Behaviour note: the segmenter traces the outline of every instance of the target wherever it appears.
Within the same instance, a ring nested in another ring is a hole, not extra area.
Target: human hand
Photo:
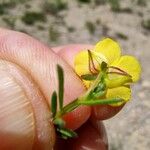
[[[76,150],[80,149],[80,150],[88,148],[98,150],[96,149],[107,150],[107,140],[104,127],[98,120],[108,119],[117,113],[122,107],[102,106],[89,107],[83,106],[64,116],[67,126],[72,129],[78,129],[79,138],[66,141],[58,141],[56,137],[54,127],[50,118],[50,101],[52,92],[57,89],[57,85],[56,64],[59,64],[63,67],[65,75],[65,89],[64,100],[66,104],[77,97],[86,90],[85,89],[80,79],[74,72],[72,68],[73,66],[73,58],[76,52],[82,48],[89,48],[92,46],[86,45],[73,45],[60,47],[56,47],[51,49],[45,45],[25,34],[3,29],[0,29],[0,95],[0,108],[1,112],[0,119],[0,149],[37,149],[52,149],[56,141],[55,149],[58,149],[57,143],[61,142],[59,149],[65,149],[66,146]],[[88,120],[91,115],[92,121],[88,121],[84,126],[83,124]]]

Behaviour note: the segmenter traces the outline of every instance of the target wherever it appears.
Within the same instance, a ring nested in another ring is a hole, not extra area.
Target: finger
[[[100,122],[94,122],[94,124],[88,121],[88,122],[83,125],[79,130],[78,128],[78,138],[72,139],[70,139],[66,141],[59,140],[56,147],[55,146],[55,150],[63,150],[67,148],[67,149],[76,150],[86,150],[84,149],[93,150],[108,150],[108,142],[105,129],[103,124]]]
[[[92,45],[74,44],[75,45],[70,45],[57,47],[51,48],[60,56],[73,68],[74,68],[74,59],[76,54],[82,50],[91,49],[94,47]],[[112,117],[118,113],[123,107],[123,105],[121,106],[113,107],[109,105],[99,105],[92,107],[92,117],[96,118],[94,119],[103,120],[108,119]]]
[[[30,149],[38,149],[52,147],[55,138],[54,131],[53,127],[51,122],[49,122],[50,112],[44,100],[43,96],[37,87],[37,85],[33,82],[25,71],[21,68],[15,64],[4,60],[0,60],[0,139],[1,143],[0,145],[0,149],[6,150],[11,149],[23,149],[21,150]]]
[[[93,125],[89,122],[87,123],[80,128],[78,132],[79,138],[75,139],[76,140],[71,140],[69,144],[68,142],[68,147],[70,147],[70,149],[75,150],[82,150],[86,149],[97,150],[108,150],[107,139],[105,129],[103,125],[104,124],[99,123],[98,125],[98,123],[94,125]]]
[[[0,141],[4,141],[0,148],[5,149],[10,147],[17,146],[13,149],[30,149],[36,147],[35,149],[42,149],[52,148],[54,141],[55,137],[53,125],[50,121],[50,101],[52,92],[57,89],[56,64],[60,64],[64,68],[65,78],[65,92],[64,96],[65,100],[65,104],[69,102],[74,99],[84,91],[84,88],[81,82],[68,65],[59,57],[47,47],[43,44],[32,38],[22,33],[1,29],[0,30],[0,68],[1,76],[0,81],[1,85],[0,94],[0,106],[1,110],[0,121]],[[81,107],[72,113],[71,112],[70,117],[75,118],[74,125],[69,127],[73,128],[78,128],[82,123],[86,121],[90,114],[90,107]]]
[[[93,48],[93,47],[92,45],[80,44],[71,44],[73,45],[61,46],[57,47],[53,47],[52,50],[54,51],[61,57],[73,68],[74,68],[74,57],[78,52],[82,50],[89,49]]]

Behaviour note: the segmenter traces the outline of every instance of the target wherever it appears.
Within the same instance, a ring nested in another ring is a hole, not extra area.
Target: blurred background
[[[118,41],[123,49],[123,53],[134,55],[142,62],[142,77],[139,83],[133,87],[133,98],[117,116],[104,122],[107,129],[110,147],[110,150],[150,150],[150,104],[149,100],[150,94],[150,71],[149,67],[150,63],[150,0],[67,0],[0,0],[0,27],[3,27],[23,32],[28,34],[51,46],[56,46],[74,43],[87,43],[94,44],[101,39],[105,37],[110,37]]]

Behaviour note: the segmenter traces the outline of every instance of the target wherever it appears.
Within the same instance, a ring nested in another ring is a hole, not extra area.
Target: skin
[[[58,139],[53,125],[51,121],[50,112],[50,100],[52,92],[57,89],[57,83],[56,64],[59,64],[63,67],[65,75],[65,86],[64,103],[66,104],[73,100],[86,90],[81,80],[75,73],[73,69],[73,60],[78,49],[93,47],[89,45],[72,45],[56,47],[52,49],[35,39],[25,34],[0,28],[0,94],[0,105],[1,109],[0,122],[0,140],[1,141],[0,149],[6,150],[11,148],[16,149],[52,149],[54,145],[56,150],[60,144],[59,150],[67,148],[77,150],[92,149],[96,150],[100,149],[103,150],[107,150],[107,139],[105,129],[101,121],[97,121],[112,117],[122,108],[107,106],[98,106],[91,108],[92,107],[83,106],[64,116],[66,122],[66,126],[72,129],[78,129],[77,131],[79,136],[77,139],[65,141]]]

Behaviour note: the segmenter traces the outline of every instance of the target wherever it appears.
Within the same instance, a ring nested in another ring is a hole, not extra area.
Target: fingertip
[[[88,44],[72,44],[70,45],[69,45],[57,47],[52,48],[53,50],[54,51],[61,57],[73,68],[74,68],[74,60],[75,56],[78,52],[82,50],[89,49],[93,48],[93,46]]]
[[[67,147],[69,147],[69,149],[76,150],[82,150],[86,149],[95,150],[108,150],[108,143],[107,139],[106,132],[104,125],[100,122],[95,122],[94,124],[89,121],[83,125],[77,132],[78,134],[78,138],[74,139],[72,139],[67,143]]]
[[[114,116],[119,113],[121,109],[122,109],[124,105],[119,106],[115,107],[108,105],[96,105],[98,106],[93,106],[92,109],[91,113],[91,117],[95,118],[97,120],[105,120],[110,118]]]
[[[91,107],[87,106],[80,106],[80,107],[69,113],[65,115],[63,116],[65,117],[63,117],[66,122],[66,128],[73,129],[71,130],[76,130],[78,128],[87,121],[91,114]]]

